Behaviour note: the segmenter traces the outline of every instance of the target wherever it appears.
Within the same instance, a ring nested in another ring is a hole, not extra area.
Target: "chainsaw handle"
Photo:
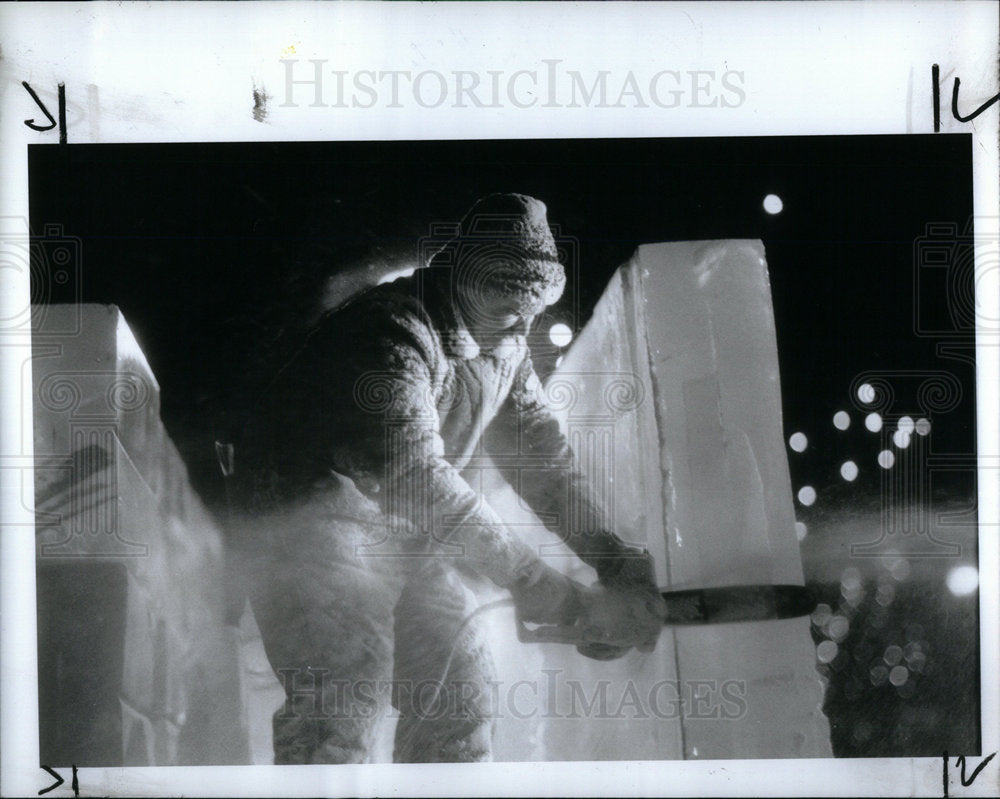
[[[627,650],[641,641],[641,636],[628,634],[635,632],[635,614],[629,608],[629,603],[634,603],[641,598],[619,589],[609,589],[599,585],[584,589],[580,593],[581,609],[573,624],[535,624],[530,627],[518,616],[516,620],[519,641],[527,643],[557,643],[577,645],[609,645],[616,650],[623,647]]]

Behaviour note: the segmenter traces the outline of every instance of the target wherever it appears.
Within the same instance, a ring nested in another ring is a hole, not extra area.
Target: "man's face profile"
[[[459,309],[473,338],[484,348],[488,348],[511,336],[528,334],[536,312],[525,313],[524,298],[516,295],[503,296],[503,287],[482,277],[480,272],[481,279],[477,281],[469,274],[463,274],[457,282],[457,297]]]

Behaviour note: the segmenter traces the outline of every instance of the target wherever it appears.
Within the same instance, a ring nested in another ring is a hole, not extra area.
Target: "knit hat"
[[[559,299],[565,286],[566,278],[546,216],[546,205],[540,200],[522,194],[492,194],[477,201],[461,221],[459,233],[431,258],[429,266],[451,266],[451,287],[458,290],[463,313],[473,322],[514,313],[525,317],[535,315]]]

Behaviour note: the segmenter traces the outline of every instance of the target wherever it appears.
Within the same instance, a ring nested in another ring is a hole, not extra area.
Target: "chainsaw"
[[[793,618],[810,615],[816,607],[815,593],[804,586],[757,584],[669,591],[660,593],[666,605],[663,621],[665,626],[687,626],[753,622]],[[560,643],[581,645],[587,643],[582,625],[541,625],[531,626],[517,618],[518,639],[528,643]]]
[[[818,604],[813,590],[802,586],[777,584],[751,584],[722,587],[663,591],[661,595],[666,605],[663,621],[664,626],[688,626],[752,622],[786,619],[810,615]],[[623,654],[623,648],[588,640],[583,624],[530,626],[518,617],[516,621],[519,641],[527,643],[559,643],[576,645],[580,653],[597,660],[612,660]],[[434,702],[445,683],[458,642],[467,626],[480,615],[494,609],[514,606],[513,599],[506,598],[484,604],[465,617],[455,634],[451,649],[438,682]]]

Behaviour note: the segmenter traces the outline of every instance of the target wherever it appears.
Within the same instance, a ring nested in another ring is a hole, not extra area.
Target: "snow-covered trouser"
[[[380,727],[394,714],[397,718],[393,759],[397,762],[464,762],[490,760],[492,724],[490,684],[493,679],[492,661],[479,626],[463,623],[475,606],[474,597],[449,559],[429,555],[422,546],[385,540],[385,526],[344,518],[344,508],[321,493],[249,524],[257,529],[250,535],[250,597],[271,666],[283,684],[287,702],[274,715],[274,751],[276,764],[343,763],[370,762]]]

